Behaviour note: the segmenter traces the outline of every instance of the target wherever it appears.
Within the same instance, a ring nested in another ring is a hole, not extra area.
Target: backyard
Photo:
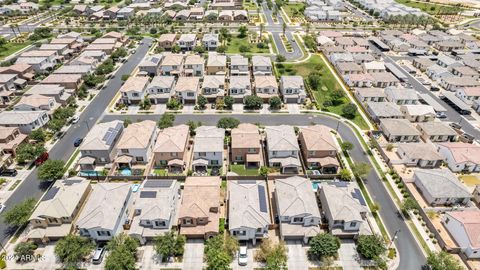
[[[259,173],[258,169],[248,169],[242,164],[239,164],[235,165],[230,165],[230,170],[240,176],[255,176],[259,175]]]
[[[11,42],[7,42],[6,44],[0,47],[0,59],[2,59],[13,54],[14,53],[22,49],[31,44],[30,42],[23,42],[19,43]]]
[[[257,47],[257,43],[253,43],[249,41],[248,37],[241,38],[237,37],[231,37],[231,40],[227,42],[227,49],[226,53],[269,53],[268,42],[269,42],[268,38],[264,44],[265,46],[262,48]],[[247,51],[244,51],[245,48],[248,48]]]
[[[342,116],[342,110],[349,102],[349,98],[345,95],[340,99],[337,105],[327,106],[323,105],[325,101],[329,100],[332,94],[336,90],[342,90],[341,86],[330,71],[325,63],[320,56],[316,54],[312,54],[312,56],[306,61],[299,63],[276,63],[277,76],[286,75],[300,75],[306,80],[309,74],[315,71],[319,73],[321,77],[320,84],[318,88],[320,90],[311,90],[316,100],[318,105],[321,110],[331,112]],[[368,129],[368,125],[363,119],[357,111],[352,121],[363,129]]]
[[[243,3],[243,5],[244,9],[248,10],[252,10],[256,11],[258,7],[257,6],[254,1],[246,0],[244,0]]]
[[[289,18],[293,21],[295,17],[295,19],[304,19],[304,15],[303,12],[305,9],[305,3],[288,3],[282,6],[282,7]]]
[[[432,15],[455,14],[459,12],[465,10],[462,8],[457,6],[449,5],[434,3],[420,1],[406,0],[396,0],[396,2],[403,4],[410,7],[417,8],[418,8],[427,13],[431,15]]]

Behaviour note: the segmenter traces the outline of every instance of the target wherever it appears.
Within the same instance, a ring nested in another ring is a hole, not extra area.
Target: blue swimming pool
[[[123,176],[131,176],[132,174],[132,170],[129,168],[122,168],[124,169],[120,169],[120,174]]]
[[[79,172],[79,176],[88,176],[93,177],[102,175],[100,174],[102,173],[93,170],[84,170]]]
[[[317,191],[318,187],[320,183],[321,182],[312,182],[312,187],[314,191]]]

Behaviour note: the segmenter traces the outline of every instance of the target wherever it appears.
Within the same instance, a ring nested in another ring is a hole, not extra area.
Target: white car
[[[78,115],[74,115],[72,118],[71,123],[73,124],[78,123],[79,119],[79,116]]]
[[[241,266],[246,266],[248,261],[247,251],[247,247],[245,246],[240,246],[238,258],[238,264]]]
[[[2,203],[0,203],[0,213],[2,213],[5,209],[6,206]]]

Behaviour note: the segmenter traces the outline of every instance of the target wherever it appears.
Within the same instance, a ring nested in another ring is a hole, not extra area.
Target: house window
[[[183,224],[186,225],[192,225],[193,223],[192,224],[192,219],[188,218],[184,219],[183,220]]]
[[[352,221],[351,223],[350,221],[350,227],[353,228],[357,226],[357,222]]]
[[[143,157],[136,157],[136,161],[141,162],[145,161],[144,160]]]
[[[445,224],[448,224],[450,220],[451,219],[447,218],[445,220]]]
[[[160,227],[164,227],[166,225],[165,222],[166,221],[155,221],[155,226]]]
[[[235,160],[240,161],[244,160],[243,159],[243,156],[237,156],[236,155]]]
[[[206,152],[198,152],[198,156],[203,157],[207,156],[206,155]]]
[[[129,152],[129,150],[127,149],[121,149],[121,152],[125,154],[128,154]]]
[[[97,231],[97,235],[100,236],[111,236],[109,231]]]
[[[218,165],[219,164],[218,160],[211,160],[211,165]]]
[[[194,95],[194,93],[192,92],[187,92],[187,97],[193,97]]]
[[[314,156],[315,155],[315,151],[309,151],[309,155],[312,156]]]
[[[303,218],[301,217],[294,217],[293,220],[293,222],[298,223],[299,223],[303,222]]]
[[[275,156],[277,155],[277,151],[272,151],[272,155]]]
[[[168,164],[167,160],[161,160],[160,163],[160,165],[167,165]]]
[[[248,151],[248,153],[256,153],[256,148],[249,148]]]
[[[132,93],[133,98],[134,97],[138,97],[140,95],[137,93]]]
[[[257,228],[256,232],[259,233],[263,232],[263,228]]]

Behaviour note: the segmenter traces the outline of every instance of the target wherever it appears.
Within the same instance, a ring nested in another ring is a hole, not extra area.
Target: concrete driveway
[[[356,250],[356,246],[354,241],[352,240],[343,240],[342,239],[340,248],[338,252],[339,256],[339,258],[343,267],[343,269],[354,270],[361,270],[362,268],[360,265],[358,260],[359,256]]]
[[[287,263],[288,267],[289,270],[307,270],[308,268],[308,260],[306,252],[306,248],[303,246],[301,241],[287,241],[286,244],[288,251],[288,259]]]
[[[300,114],[300,105],[298,104],[287,104],[287,109],[290,114]]]
[[[203,269],[204,244],[204,240],[202,239],[188,239],[185,245],[185,250],[183,260],[184,267],[182,268],[185,270],[199,270]]]
[[[195,105],[191,104],[186,104],[183,106],[182,113],[186,114],[190,114],[194,112],[194,109]]]
[[[243,109],[244,105],[240,103],[241,104],[234,104],[232,105],[232,109],[234,113],[243,113]]]

